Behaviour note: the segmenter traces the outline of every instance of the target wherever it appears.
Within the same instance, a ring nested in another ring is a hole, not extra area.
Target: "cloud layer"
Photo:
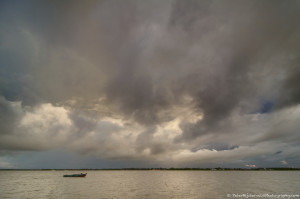
[[[56,149],[69,150],[85,155],[92,155],[101,159],[154,162],[163,166],[213,166],[222,164],[230,166],[270,166],[274,165],[299,166],[299,125],[300,97],[299,36],[300,10],[298,1],[225,1],[153,1],[149,2],[133,1],[91,1],[84,3],[80,1],[65,2],[51,1],[2,1],[0,8],[0,119],[0,149],[4,153],[11,151],[35,151]]]

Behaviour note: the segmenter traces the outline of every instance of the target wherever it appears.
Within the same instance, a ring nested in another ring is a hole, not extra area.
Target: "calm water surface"
[[[74,199],[85,198],[89,199],[98,198],[164,198],[176,198],[180,199],[191,198],[228,198],[226,194],[244,194],[248,193],[257,194],[300,194],[300,171],[0,171],[0,199],[11,198],[16,199],[31,198],[40,198]],[[63,174],[79,173],[83,173],[88,172],[87,178],[62,178]]]

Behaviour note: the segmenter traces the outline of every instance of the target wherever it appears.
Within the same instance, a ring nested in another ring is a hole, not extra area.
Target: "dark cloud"
[[[85,114],[74,111],[74,112],[71,113],[70,112],[69,117],[74,125],[74,135],[74,139],[79,139],[83,136],[88,132],[90,132],[96,129],[97,125],[97,121],[91,117],[85,115]],[[75,134],[76,135],[78,136],[75,137]]]
[[[150,147],[151,147],[151,140],[153,140],[153,135],[156,131],[157,130],[156,127],[152,127],[150,128],[149,128],[145,131],[140,133],[138,137],[137,136],[137,141],[138,145],[136,146],[136,150],[137,152],[141,152],[145,150]]]
[[[298,138],[296,134],[300,93],[299,46],[300,18],[298,1],[182,1],[128,1],[63,1],[1,1],[0,12],[0,96],[1,135],[8,135],[2,143],[2,149],[22,149],[43,150],[63,146],[83,154],[95,153],[102,158],[160,158],[169,153],[184,161],[179,152],[186,150],[192,159],[207,150],[211,153],[213,149],[226,156],[230,153],[237,158],[246,146],[257,146],[263,152],[250,151],[249,156],[265,153],[273,154],[274,150],[263,148],[259,143],[282,141],[287,144]],[[24,137],[22,144],[15,140],[18,134]],[[287,117],[289,122],[285,125],[280,125]],[[46,139],[52,139],[53,143],[47,144]],[[202,158],[210,161],[211,156]],[[36,140],[36,145],[29,147]]]
[[[0,134],[5,135],[13,134],[15,130],[15,127],[18,123],[23,113],[18,110],[18,103],[15,103],[7,101],[4,97],[0,96],[0,124],[1,122],[0,129]]]
[[[164,89],[155,89],[149,79],[145,77],[135,77],[135,75],[128,71],[119,75],[114,79],[112,81],[107,88],[106,96],[108,103],[116,103],[120,108],[128,117],[132,116],[135,120],[141,123],[148,125],[160,123],[162,121],[166,118],[159,118],[159,114],[160,110],[168,108],[169,104],[167,97],[164,93]]]
[[[284,65],[277,66],[266,63],[284,50],[289,50],[296,46],[287,46],[292,35],[299,30],[296,25],[299,21],[300,17],[298,12],[299,6],[296,2],[279,2],[271,5],[267,2],[248,1],[247,3],[242,5],[232,1],[225,4],[204,3],[205,12],[201,16],[201,10],[189,3],[185,10],[184,2],[178,3],[178,9],[182,11],[174,11],[178,22],[173,22],[175,31],[181,23],[183,27],[189,24],[189,29],[184,28],[184,34],[189,35],[197,35],[197,40],[193,36],[188,39],[201,44],[201,38],[208,38],[212,35],[216,36],[215,41],[210,42],[210,46],[213,50],[215,59],[221,59],[222,62],[217,65],[212,61],[209,66],[196,70],[196,74],[189,75],[181,81],[188,84],[181,87],[184,91],[181,93],[189,93],[194,99],[197,108],[203,111],[204,118],[193,126],[187,127],[188,123],[184,125],[186,130],[183,129],[191,139],[206,132],[209,133],[209,129],[215,126],[226,117],[230,116],[231,112],[237,108],[244,112],[251,111],[249,104],[255,105],[259,99],[265,96],[273,96],[271,88],[264,90],[262,84],[268,80],[276,82],[277,78],[275,72]],[[277,86],[290,84],[294,85],[295,89],[290,85],[285,87],[283,92],[293,99],[297,100],[297,84],[290,83],[296,80],[299,76],[295,70],[290,70],[293,74],[286,77],[287,83],[280,82]],[[227,27],[230,34],[218,32],[221,26]],[[275,71],[271,76],[265,73],[264,70]],[[198,3],[193,2],[201,8],[202,3],[198,1]],[[202,25],[206,25],[210,28],[203,30]],[[239,18],[233,18],[233,14],[239,16]],[[289,65],[292,63],[288,60],[285,64]],[[278,98],[286,98],[284,94]],[[300,39],[294,37],[295,42]],[[298,55],[297,51],[291,52]],[[204,64],[199,62],[199,66]],[[287,91],[289,88],[294,90]]]
[[[300,103],[300,89],[299,87],[300,83],[299,79],[300,75],[300,60],[298,55],[297,59],[293,60],[290,67],[286,78],[283,84],[283,89],[281,94],[279,97],[277,108],[282,108],[288,106],[292,106]]]

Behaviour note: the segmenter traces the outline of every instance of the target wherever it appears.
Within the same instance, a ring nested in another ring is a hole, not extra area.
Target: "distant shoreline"
[[[53,171],[51,170],[58,171],[72,170],[76,171],[78,170],[93,171],[103,171],[124,170],[133,170],[150,171],[154,170],[173,171],[300,171],[300,168],[223,168],[217,167],[219,168],[111,168],[93,169],[89,169],[85,168],[79,169],[67,169],[69,168],[63,169],[48,169],[50,168],[44,169],[0,169],[0,171]]]

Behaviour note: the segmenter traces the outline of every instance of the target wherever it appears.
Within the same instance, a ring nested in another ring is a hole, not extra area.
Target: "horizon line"
[[[267,167],[247,168],[238,168],[240,167],[232,168],[223,167],[207,168],[196,168],[198,167],[192,168],[179,168],[171,167],[169,168],[157,167],[149,168],[58,168],[41,168],[37,169],[23,168],[0,168],[0,170],[45,170],[207,170],[205,171],[212,170],[300,170],[300,168],[296,167]]]

